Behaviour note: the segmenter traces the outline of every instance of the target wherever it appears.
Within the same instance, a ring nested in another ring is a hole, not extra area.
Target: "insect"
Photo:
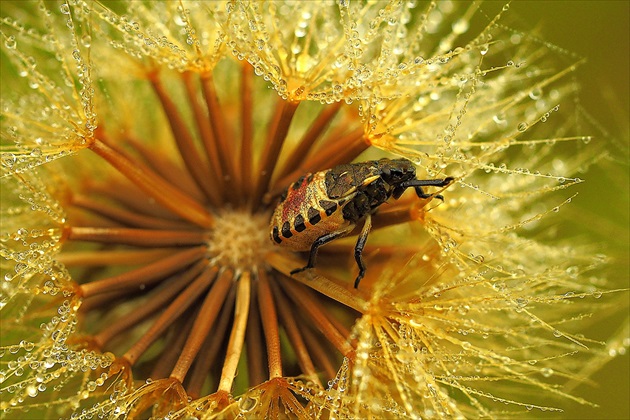
[[[310,251],[307,265],[290,272],[294,274],[314,267],[319,248],[325,244],[350,233],[360,221],[365,220],[354,249],[354,255],[359,271],[353,286],[357,288],[366,271],[362,257],[362,253],[371,227],[371,216],[380,206],[391,198],[398,199],[408,188],[413,187],[418,197],[423,199],[434,197],[443,200],[443,196],[424,193],[422,187],[428,186],[442,187],[451,183],[453,178],[422,180],[416,179],[415,165],[407,159],[390,159],[385,158],[375,161],[339,165],[331,169],[302,176],[283,193],[271,219],[270,226],[271,240],[276,244],[297,251]]]

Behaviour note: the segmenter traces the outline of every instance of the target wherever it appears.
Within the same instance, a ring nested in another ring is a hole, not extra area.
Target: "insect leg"
[[[292,270],[290,273],[292,275],[306,270],[314,267],[319,247],[320,247],[348,233],[348,231],[352,229],[355,225],[351,225],[348,229],[343,230],[329,233],[322,236],[316,239],[313,243],[310,250],[309,257],[307,265],[301,268]]]
[[[422,186],[432,186],[441,187],[449,185],[453,181],[453,177],[449,177],[442,179],[420,180],[416,179],[401,183],[399,186],[403,188],[414,187],[416,193],[419,198],[426,199],[432,197],[438,198],[443,201],[443,196],[441,195],[427,194],[422,190]]]
[[[354,284],[354,288],[357,289],[360,281],[364,276],[366,271],[366,268],[362,258],[362,253],[368,237],[371,227],[371,216],[369,213],[366,217],[365,222],[361,231],[358,238],[357,242],[355,246],[354,253],[355,259],[359,268],[359,272],[355,280]]]

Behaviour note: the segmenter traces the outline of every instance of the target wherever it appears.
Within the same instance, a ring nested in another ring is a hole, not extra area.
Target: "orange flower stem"
[[[288,185],[305,173],[312,173],[333,167],[339,164],[352,161],[371,145],[363,139],[363,130],[360,128],[337,140],[319,152],[314,154],[305,160],[303,164],[293,171],[276,181],[270,191],[271,196],[279,195]]]
[[[264,332],[265,336],[269,371],[269,379],[282,377],[282,365],[280,343],[280,337],[278,327],[278,320],[273,296],[265,270],[258,270],[258,277],[259,281],[258,296],[259,308]]]
[[[341,281],[335,282],[331,281],[328,277],[321,276],[317,274],[316,270],[310,270],[310,272],[296,274],[292,279],[287,281],[297,281],[340,303],[361,313],[365,312],[367,306],[367,302],[363,295],[362,290],[350,289],[341,286]],[[286,254],[273,252],[268,254],[266,259],[269,264],[278,271],[288,277],[291,277],[290,272],[293,268],[304,266],[304,261],[290,259]],[[353,286],[348,282],[348,288]]]
[[[101,216],[118,223],[152,229],[175,229],[189,227],[191,226],[186,223],[179,221],[168,220],[156,217],[146,216],[127,210],[109,205],[82,195],[72,195],[72,204],[77,207],[87,210],[97,215]]]
[[[81,297],[86,298],[110,291],[120,289],[127,290],[136,288],[154,283],[171,275],[183,268],[205,257],[207,249],[204,245],[179,252],[156,262],[128,272],[101,280],[83,284],[80,287]]]
[[[162,230],[98,227],[70,227],[68,230],[68,239],[70,240],[139,246],[152,247],[169,247],[189,245],[197,245],[204,244],[208,239],[206,233],[197,231]]]
[[[322,108],[323,109],[315,120],[311,125],[308,130],[302,137],[298,145],[293,151],[282,169],[279,173],[279,177],[283,177],[296,170],[301,165],[305,158],[309,153],[315,142],[323,133],[330,124],[342,106],[342,102],[338,102]]]
[[[224,337],[231,320],[231,314],[235,303],[236,287],[231,287],[222,307],[216,323],[213,328],[211,334],[208,334],[199,352],[199,356],[195,362],[192,371],[187,377],[187,393],[191,398],[196,399],[201,396],[201,390],[208,375],[224,343],[222,339],[217,339],[217,337]]]
[[[159,99],[165,114],[169,122],[172,134],[185,166],[197,185],[205,194],[209,198],[218,198],[213,190],[213,186],[209,181],[208,175],[210,171],[206,162],[201,159],[201,155],[195,145],[195,142],[191,133],[188,129],[184,120],[178,110],[176,105],[169,96],[161,82],[156,72],[150,76],[150,80],[152,87]]]
[[[314,358],[316,363],[325,374],[326,378],[334,378],[337,372],[336,359],[335,361],[332,353],[324,346],[324,342],[318,337],[314,333],[310,328],[303,328],[300,329],[307,346]]]
[[[220,173],[223,184],[222,190],[231,203],[236,203],[240,193],[236,188],[239,183],[240,176],[235,163],[234,149],[232,140],[233,136],[228,132],[228,128],[225,123],[225,116],[222,111],[214,84],[212,73],[208,72],[201,75],[201,85],[209,115],[210,124],[214,138],[214,144],[216,148],[220,166]]]
[[[391,245],[373,245],[367,244],[364,248],[363,254],[367,257],[373,255],[378,258],[389,258],[395,256],[405,256],[410,257],[413,255],[426,250],[421,244],[403,245],[399,245],[395,244]],[[341,262],[347,262],[348,257],[352,255],[354,250],[355,244],[327,244],[327,246],[322,248],[319,252],[323,255],[339,257]]]
[[[412,220],[411,212],[412,210],[412,204],[407,206],[396,206],[396,208],[387,209],[387,211],[382,212],[378,212],[372,216],[372,228],[376,229],[408,222]]]
[[[258,292],[256,285],[259,283],[255,282],[252,285],[249,314],[246,335],[247,367],[248,380],[250,384],[254,385],[262,383],[267,379],[265,344],[263,336],[263,331],[257,296]]]
[[[305,163],[307,170],[312,172],[321,170],[354,160],[356,157],[370,146],[369,141],[364,136],[363,128],[359,127],[340,138],[332,139],[324,144],[321,149],[317,150]]]
[[[253,139],[254,135],[253,114],[253,84],[254,80],[253,73],[253,68],[248,62],[243,62],[241,73],[241,147],[240,157],[241,179],[241,189],[244,197],[249,197],[251,193],[253,154]]]
[[[201,104],[197,94],[198,89],[193,80],[194,73],[190,72],[183,72],[182,77],[186,91],[188,101],[193,112],[195,123],[200,137],[202,141],[209,164],[208,172],[205,177],[208,185],[213,187],[208,191],[210,200],[215,207],[220,206],[221,202],[223,182],[221,181],[220,164],[219,159],[215,145],[216,144],[208,118]]]
[[[93,197],[97,196],[109,199],[113,202],[117,202],[136,213],[149,216],[171,220],[178,220],[178,216],[165,209],[161,206],[156,204],[154,200],[134,185],[121,178],[109,178],[104,183],[92,184],[90,179],[86,180],[88,184],[84,189],[86,196]]]
[[[126,142],[136,150],[140,156],[144,159],[151,169],[171,185],[175,186],[180,190],[195,200],[201,203],[205,200],[205,196],[193,179],[189,172],[179,166],[173,161],[171,156],[160,153],[141,141],[136,139],[127,137]]]
[[[91,311],[111,304],[111,302],[124,296],[129,295],[129,291],[125,290],[117,290],[108,292],[97,295],[83,299],[80,309],[81,313],[88,313]]]
[[[233,273],[229,270],[225,270],[219,277],[207,294],[187,340],[171,373],[170,378],[176,379],[183,383],[186,375],[208,335],[231,287],[233,283]]]
[[[172,248],[155,248],[157,249],[141,250],[90,251],[80,252],[63,252],[55,259],[67,267],[80,266],[97,266],[120,265],[129,265],[146,264],[163,258],[173,254],[177,250]]]
[[[314,365],[306,345],[298,327],[296,321],[296,316],[292,312],[287,299],[278,287],[277,282],[270,282],[274,297],[278,302],[277,306],[283,326],[298,360],[300,367],[306,376],[310,379],[321,385]]]
[[[241,276],[238,282],[238,286],[234,316],[233,327],[230,336],[226,355],[217,392],[223,392],[230,393],[235,376],[238,363],[242,353],[243,346],[248,315],[251,285],[250,272],[244,272]]]
[[[185,344],[187,338],[191,332],[196,318],[200,310],[194,306],[187,309],[181,317],[177,320],[175,325],[169,332],[165,340],[165,349],[160,353],[158,361],[154,365],[149,377],[153,379],[161,379],[168,378],[169,373],[175,364]],[[180,385],[183,382],[179,381]]]
[[[283,277],[281,281],[284,287],[296,305],[309,315],[309,317],[320,332],[325,336],[327,340],[345,356],[350,356],[353,350],[347,340],[335,327],[330,321],[326,315],[320,304],[312,295],[308,289],[301,285],[297,284],[291,279]]]
[[[108,162],[146,193],[152,197],[163,206],[181,217],[194,223],[203,228],[208,228],[212,226],[214,221],[212,215],[201,204],[171,185],[158,175],[147,168],[141,168],[133,161],[106,144],[101,139],[95,139],[89,148]]]
[[[164,311],[148,330],[122,357],[133,366],[138,359],[148,348],[185,310],[199,298],[200,294],[209,287],[216,275],[217,269],[214,267],[208,267],[182,292],[176,298]]]
[[[127,314],[111,324],[94,336],[94,340],[102,347],[118,334],[130,329],[160,309],[170,301],[178,293],[194,279],[198,277],[207,264],[205,261],[200,261],[181,275],[175,276],[163,287],[158,290],[152,292],[150,298],[146,300],[144,304],[140,305]]]
[[[291,102],[278,98],[274,116],[271,122],[258,170],[255,187],[251,203],[252,209],[256,209],[259,205],[263,196],[267,191],[272,176],[283,144],[288,133],[291,121],[300,102]]]

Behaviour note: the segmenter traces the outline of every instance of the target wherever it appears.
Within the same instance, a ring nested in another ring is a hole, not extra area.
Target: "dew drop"
[[[540,97],[542,96],[542,89],[538,87],[534,87],[529,93],[529,96],[532,100],[536,100],[541,98]]]
[[[37,387],[33,385],[30,385],[26,387],[26,391],[27,395],[31,397],[35,397],[37,396],[39,391],[38,391]]]
[[[520,122],[522,123],[518,124],[517,128],[519,132],[523,132],[527,130],[529,127],[529,125],[525,122]]]
[[[15,36],[11,35],[5,39],[5,46],[9,49],[15,49],[16,47],[17,42],[16,41]]]
[[[553,369],[549,368],[542,368],[540,371],[543,376],[547,378],[551,377],[554,373]]]

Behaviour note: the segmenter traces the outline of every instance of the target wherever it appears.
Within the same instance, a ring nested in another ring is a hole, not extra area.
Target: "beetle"
[[[422,180],[416,179],[416,168],[412,162],[405,158],[393,159],[383,159],[358,163],[342,164],[327,170],[302,176],[286,189],[273,213],[270,223],[270,238],[275,244],[297,251],[309,251],[308,263],[304,267],[293,270],[289,274],[295,274],[314,267],[318,250],[323,245],[350,233],[360,221],[365,220],[354,249],[354,255],[359,271],[353,286],[357,288],[365,274],[366,268],[362,258],[362,254],[371,226],[371,216],[380,206],[391,198],[398,199],[408,188],[413,187],[418,197],[424,199],[433,197],[443,200],[442,195],[426,194],[422,188],[427,186],[444,187],[452,182],[453,178]]]

